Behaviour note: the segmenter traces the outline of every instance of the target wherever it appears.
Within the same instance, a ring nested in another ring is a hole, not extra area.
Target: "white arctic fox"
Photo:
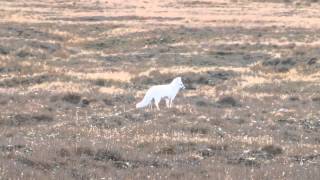
[[[172,107],[172,103],[177,94],[180,89],[185,89],[185,87],[183,83],[182,82],[181,77],[176,77],[178,78],[173,79],[171,83],[169,84],[152,86],[146,93],[142,101],[136,104],[136,108],[141,108],[145,107],[149,105],[152,106],[152,100],[154,100],[154,103],[158,110],[160,110],[159,105],[159,103],[163,97],[166,101],[166,104],[168,108]]]

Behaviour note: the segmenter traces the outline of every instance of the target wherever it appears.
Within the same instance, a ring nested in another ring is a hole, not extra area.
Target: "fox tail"
[[[136,108],[142,108],[148,106],[151,102],[150,98],[148,98],[145,96],[142,101],[136,104]]]

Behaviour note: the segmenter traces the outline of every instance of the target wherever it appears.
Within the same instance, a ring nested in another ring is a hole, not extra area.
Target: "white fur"
[[[185,89],[185,87],[182,82],[181,77],[177,77],[169,84],[164,85],[160,85],[152,86],[146,93],[142,101],[136,104],[136,108],[141,108],[145,107],[149,105],[152,106],[152,100],[154,100],[154,103],[158,110],[160,110],[159,106],[159,102],[164,98],[166,100],[166,104],[168,108],[172,107],[172,105],[173,101],[180,89]]]

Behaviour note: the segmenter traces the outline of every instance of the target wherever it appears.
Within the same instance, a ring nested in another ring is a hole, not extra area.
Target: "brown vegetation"
[[[0,179],[106,179],[110,177],[114,179],[318,179],[320,175],[320,112],[320,50],[320,27],[319,4],[314,0],[276,2],[272,0],[183,0],[156,0],[60,1],[52,0],[10,1],[0,0]],[[172,109],[168,109],[161,103],[161,111],[135,109],[135,105],[143,96],[147,88],[153,85],[170,82],[175,76],[181,76],[187,88],[178,94]]]

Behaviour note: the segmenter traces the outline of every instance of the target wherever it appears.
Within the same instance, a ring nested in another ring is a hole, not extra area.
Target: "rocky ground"
[[[0,0],[0,179],[294,179],[318,179],[320,175],[320,33],[320,4],[316,1],[274,2],[270,1],[186,0],[145,0],[127,1],[123,0],[93,1],[88,0],[74,1],[44,0],[38,1]],[[153,85],[167,83],[177,76],[181,76],[187,88],[179,93],[172,109],[166,109],[163,101],[160,106],[162,111],[135,109],[135,104],[140,101],[148,88]]]

